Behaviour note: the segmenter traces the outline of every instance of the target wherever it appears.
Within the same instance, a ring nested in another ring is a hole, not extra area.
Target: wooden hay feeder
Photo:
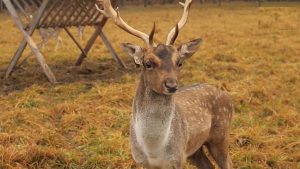
[[[97,38],[99,36],[111,53],[114,59],[126,69],[126,66],[116,53],[102,30],[107,20],[95,7],[96,0],[3,0],[6,7],[24,37],[11,61],[9,66],[6,71],[5,78],[9,77],[18,60],[19,60],[25,48],[28,44],[36,58],[37,61],[42,68],[49,81],[53,83],[57,82],[55,77],[45,60],[37,45],[32,38],[34,31],[41,28],[63,28],[80,50],[81,53],[76,63],[77,66],[81,64]],[[74,26],[72,27],[87,26],[94,26],[95,30],[84,49],[82,48],[68,29],[68,28]],[[115,8],[117,4],[117,0],[112,0],[112,4]],[[30,15],[27,11],[33,11]],[[22,20],[22,18],[25,18],[25,22]]]

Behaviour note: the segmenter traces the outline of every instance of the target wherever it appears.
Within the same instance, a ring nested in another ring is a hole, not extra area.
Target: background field
[[[104,30],[118,52],[126,62],[130,68],[126,70],[122,69],[111,59],[110,55],[99,39],[90,54],[81,67],[73,67],[79,52],[64,32],[62,35],[64,44],[57,52],[53,52],[55,41],[50,41],[49,46],[43,50],[47,61],[61,84],[55,85],[48,83],[40,68],[32,57],[19,67],[7,81],[0,80],[0,168],[135,168],[130,152],[128,142],[128,131],[132,100],[139,75],[139,69],[135,69],[131,61],[121,50],[119,44],[123,41],[142,44],[141,41],[125,33],[109,22]],[[177,44],[199,37],[203,37],[203,44],[198,52],[188,61],[184,64],[181,76],[181,84],[208,83],[219,87],[230,92],[234,100],[236,112],[232,126],[230,152],[235,168],[272,168],[293,169],[300,168],[300,87],[300,4],[294,3],[274,5],[267,4],[274,7],[258,7],[253,3],[231,3],[218,7],[214,5],[194,5],[188,23],[180,34]],[[181,8],[177,5],[169,6],[153,6],[146,9],[142,7],[126,7],[121,9],[122,17],[133,26],[145,32],[149,32],[155,20],[158,28],[156,38],[160,42],[164,42],[167,33],[181,15]],[[12,22],[10,17],[5,14],[0,14],[0,77],[4,75],[5,69],[18,45],[21,35]],[[84,44],[92,32],[92,28],[87,28]],[[193,168],[187,164],[186,168]]]

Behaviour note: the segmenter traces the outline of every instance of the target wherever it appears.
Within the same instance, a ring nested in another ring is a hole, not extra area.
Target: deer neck
[[[134,102],[135,103],[134,108],[135,109],[137,114],[149,117],[157,118],[161,119],[168,118],[173,112],[175,108],[175,103],[172,95],[168,95],[160,94],[154,91],[145,85],[145,80],[143,76],[142,76],[137,90]]]
[[[133,111],[134,109],[133,118],[134,127],[138,143],[142,145],[145,152],[149,152],[149,156],[157,156],[154,154],[158,154],[161,149],[166,143],[169,137],[171,129],[171,123],[175,113],[175,103],[172,96],[165,95],[156,93],[145,85],[144,77],[141,77],[140,83],[136,92],[136,96],[134,100]]]

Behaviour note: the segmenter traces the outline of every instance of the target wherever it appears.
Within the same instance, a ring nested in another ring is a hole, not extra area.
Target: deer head
[[[178,85],[178,75],[181,67],[184,61],[192,56],[196,52],[200,45],[202,39],[196,39],[186,43],[182,44],[178,47],[175,47],[174,44],[177,38],[179,32],[187,22],[190,6],[193,0],[186,0],[185,3],[180,3],[184,8],[182,16],[180,20],[176,25],[170,32],[167,37],[166,44],[155,44],[154,40],[155,26],[155,22],[152,29],[149,35],[145,33],[139,31],[133,28],[126,23],[120,16],[119,8],[113,10],[110,0],[99,0],[99,3],[102,5],[103,9],[100,9],[96,4],[96,8],[105,16],[112,19],[117,26],[129,33],[137,37],[142,39],[145,43],[147,47],[141,47],[137,45],[129,43],[122,43],[122,47],[126,53],[128,53],[132,58],[137,66],[142,66],[142,78],[144,79],[145,85],[150,88],[154,91],[161,94],[170,95],[176,92]]]

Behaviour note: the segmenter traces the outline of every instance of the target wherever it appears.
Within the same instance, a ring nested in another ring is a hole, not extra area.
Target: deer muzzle
[[[166,88],[168,93],[175,93],[177,91],[178,87],[178,83],[177,79],[169,78],[167,79],[166,80],[164,84],[165,89]]]

